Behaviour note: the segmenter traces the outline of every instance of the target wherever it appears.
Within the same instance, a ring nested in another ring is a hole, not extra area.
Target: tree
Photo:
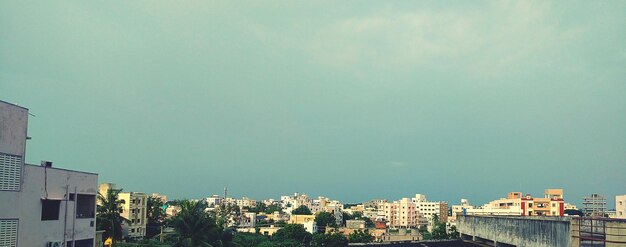
[[[239,218],[241,216],[241,212],[240,208],[236,205],[230,204],[222,204],[210,212],[213,218],[215,218],[217,225],[222,228],[225,228],[236,223],[235,219]]]
[[[429,233],[426,226],[420,226],[418,232],[419,230],[420,235],[421,235],[423,240],[429,240],[433,239],[431,233]]]
[[[372,242],[373,238],[373,237],[369,232],[369,230],[365,229],[364,231],[358,230],[353,232],[348,235],[348,239],[350,243],[367,243]]]
[[[442,222],[439,221],[439,218],[437,214],[433,215],[433,227],[431,232],[433,240],[434,239],[448,239],[448,236],[446,230],[446,224]]]
[[[242,232],[240,233],[236,233],[233,240],[233,243],[243,247],[255,247],[261,244],[261,243],[270,241],[270,240],[267,236],[257,233],[246,233]]]
[[[166,213],[163,207],[164,203],[160,198],[154,197],[150,196],[152,197],[148,197],[147,204],[147,222],[146,237],[151,238],[155,236],[160,233],[160,229],[163,224],[165,219]]]
[[[311,246],[318,247],[339,247],[348,246],[349,241],[348,240],[343,234],[336,232],[325,234],[321,233],[317,233],[313,235],[313,240]]]
[[[120,214],[123,210],[122,206],[125,202],[117,197],[122,190],[122,189],[117,190],[115,189],[108,189],[105,195],[98,193],[98,199],[99,203],[97,206],[96,225],[98,230],[105,230],[103,237],[106,239],[110,237],[112,238],[113,242],[115,242],[122,239],[122,224],[131,222],[129,220],[121,216]]]
[[[362,215],[362,213],[357,211],[351,214],[345,213],[344,211],[343,216],[343,223],[342,223],[345,227],[347,219],[348,220],[352,220],[354,219],[358,220],[362,220],[365,221],[365,227],[368,228],[373,228],[375,227],[375,223],[369,218]]]
[[[310,210],[307,206],[303,205],[300,206],[292,211],[292,214],[295,215],[312,215],[311,211]]]
[[[316,214],[315,220],[316,224],[320,230],[320,232],[323,232],[328,226],[333,227],[337,227],[336,220],[336,219],[333,214],[326,212],[320,212]]]
[[[205,211],[207,205],[205,201],[187,201],[177,201],[176,205],[180,207],[180,211],[173,217],[169,220],[169,225],[174,228],[176,234],[174,246],[177,247],[210,247],[216,244],[221,245],[222,231],[216,224],[215,220],[208,215]]]
[[[282,208],[280,206],[273,204],[268,206],[267,207],[265,210],[266,215],[267,214],[271,214],[277,211],[280,212],[282,212]]]
[[[448,238],[451,239],[458,239],[460,236],[459,232],[457,230],[456,226],[451,226],[450,228],[450,232],[448,234]]]
[[[302,224],[287,224],[281,229],[276,232],[272,235],[272,241],[279,242],[283,242],[291,240],[301,244],[306,245],[310,242],[312,237],[311,233],[307,232]]]

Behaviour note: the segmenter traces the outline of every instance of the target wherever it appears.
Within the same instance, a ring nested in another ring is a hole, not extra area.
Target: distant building
[[[582,212],[586,215],[584,216],[599,217],[604,217],[604,216],[606,209],[606,199],[604,195],[598,194],[591,194],[591,195],[583,198],[583,207]]]
[[[617,196],[616,196],[615,200],[616,206],[615,204],[616,213],[615,217],[618,218],[622,219],[626,219],[626,195],[619,195]]]
[[[351,229],[364,229],[365,227],[365,221],[363,220],[346,220],[346,228]]]
[[[124,222],[124,228],[127,232],[128,238],[141,238],[145,237],[147,220],[147,195],[142,192],[123,192],[118,194],[118,199],[123,201],[121,216],[129,220],[129,222]],[[109,183],[104,183],[99,186],[99,190],[101,194],[105,195],[109,189],[118,189],[115,184]]]
[[[414,198],[412,198],[412,202],[416,205],[416,210],[428,219],[428,223],[432,226],[433,222],[433,216],[436,215],[438,216],[440,222],[447,222],[448,218],[448,206],[447,202],[432,202],[427,200],[425,195],[420,194],[416,194]]]
[[[416,205],[412,202],[410,198],[403,198],[397,201],[391,202],[384,202],[382,205],[381,210],[387,223],[389,227],[394,228],[417,228],[421,226],[420,218],[423,216],[416,209]]]
[[[213,195],[209,197],[206,200],[209,207],[214,207],[218,205],[222,204],[223,200],[223,198],[217,195]]]
[[[33,246],[59,246],[94,247],[96,235],[96,198],[98,179],[98,174],[57,168],[53,166],[52,162],[43,162],[39,165],[24,164],[27,135],[28,109],[8,103],[0,101],[0,247]]]
[[[315,222],[315,215],[290,215],[288,223],[291,224],[299,224],[303,225],[308,232],[312,233],[316,233],[318,229],[317,230],[317,226]]]
[[[162,203],[166,203],[167,201],[167,196],[158,194],[159,193],[152,193],[149,197],[155,198],[159,199]]]
[[[544,198],[534,198],[529,194],[523,195],[522,192],[510,192],[507,197],[492,201],[480,207],[474,208],[467,206],[462,206],[460,207],[454,206],[453,210],[453,214],[458,216],[460,208],[464,214],[471,215],[508,215],[512,216],[516,215],[523,216],[564,216],[565,204],[563,198],[563,189],[549,189],[544,191]]]

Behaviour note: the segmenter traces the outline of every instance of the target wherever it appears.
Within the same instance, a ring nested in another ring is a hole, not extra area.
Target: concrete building
[[[8,103],[0,101],[0,246],[12,247],[19,246],[29,247],[60,246],[93,247],[95,243],[96,231],[95,222],[97,186],[98,175],[93,173],[75,171],[54,167],[52,162],[42,162],[42,165],[30,165],[24,163],[27,135],[28,109]]]
[[[315,215],[290,215],[288,223],[291,224],[302,224],[307,231],[311,233],[316,233],[318,229],[316,224],[315,221]]]
[[[257,201],[246,197],[241,198],[243,199],[237,199],[235,204],[241,208],[252,208],[256,207]]]
[[[122,208],[121,216],[129,220],[129,223],[124,223],[123,226],[125,232],[129,238],[142,238],[146,235],[147,213],[147,194],[140,192],[122,192],[118,194],[118,199],[124,202],[121,206]],[[99,192],[104,195],[106,194],[108,189],[118,189],[115,184],[109,183],[104,183],[99,186]]]
[[[412,198],[412,202],[416,205],[416,210],[428,219],[429,225],[433,225],[433,216],[436,215],[438,216],[440,222],[447,222],[448,218],[448,206],[447,202],[431,202],[427,200],[425,195],[421,194],[416,194],[414,198]]]
[[[595,193],[583,198],[583,207],[582,212],[586,215],[584,216],[599,217],[604,217],[605,211],[607,211],[606,206],[606,198],[601,194],[595,194]]]
[[[615,203],[616,203],[615,207],[616,215],[615,213],[615,218],[624,219],[626,219],[626,195],[617,195],[615,199]]]
[[[421,226],[422,221],[419,219],[423,217],[417,210],[415,205],[410,198],[403,198],[397,201],[391,202],[384,202],[382,205],[382,213],[386,222],[387,222],[388,227],[395,228],[417,228]]]
[[[167,201],[167,196],[165,195],[161,195],[157,193],[152,193],[149,197],[155,198],[159,199],[162,203],[166,203]]]
[[[549,189],[544,191],[544,198],[534,198],[529,194],[523,195],[522,192],[512,192],[508,193],[507,197],[492,201],[478,208],[465,208],[464,211],[466,215],[489,215],[512,216],[564,216],[565,204],[563,198],[563,189]]]

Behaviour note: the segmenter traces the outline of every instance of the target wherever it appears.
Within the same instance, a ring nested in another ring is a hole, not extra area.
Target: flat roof
[[[1,100],[0,101],[2,103],[3,103],[14,106],[27,110],[28,110],[28,108],[12,103]]]
[[[81,171],[74,170],[62,168],[60,168],[52,166],[53,167],[48,167],[48,169],[53,169],[66,171],[80,173],[94,175],[98,175],[97,173]],[[27,165],[37,167],[42,167],[43,169],[43,166],[39,165],[37,165],[25,163],[25,165]]]

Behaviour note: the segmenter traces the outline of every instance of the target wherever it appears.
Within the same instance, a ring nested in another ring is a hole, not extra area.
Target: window
[[[94,218],[95,216],[95,195],[91,195],[79,194],[77,195],[76,210],[76,218]]]
[[[74,193],[70,193],[69,196],[69,201],[75,201],[75,198],[76,194]]]
[[[42,205],[41,219],[42,221],[53,220],[58,220],[59,218],[60,204],[61,200],[55,200],[43,199],[42,201],[41,199]]]
[[[0,153],[0,190],[16,191],[20,191],[20,185],[22,170],[22,157],[20,156]]]
[[[73,247],[94,247],[94,239],[92,238],[90,239],[76,240],[75,242],[75,246]]]
[[[18,222],[20,222],[16,219],[0,219],[0,246],[15,247],[17,246],[18,226]]]

